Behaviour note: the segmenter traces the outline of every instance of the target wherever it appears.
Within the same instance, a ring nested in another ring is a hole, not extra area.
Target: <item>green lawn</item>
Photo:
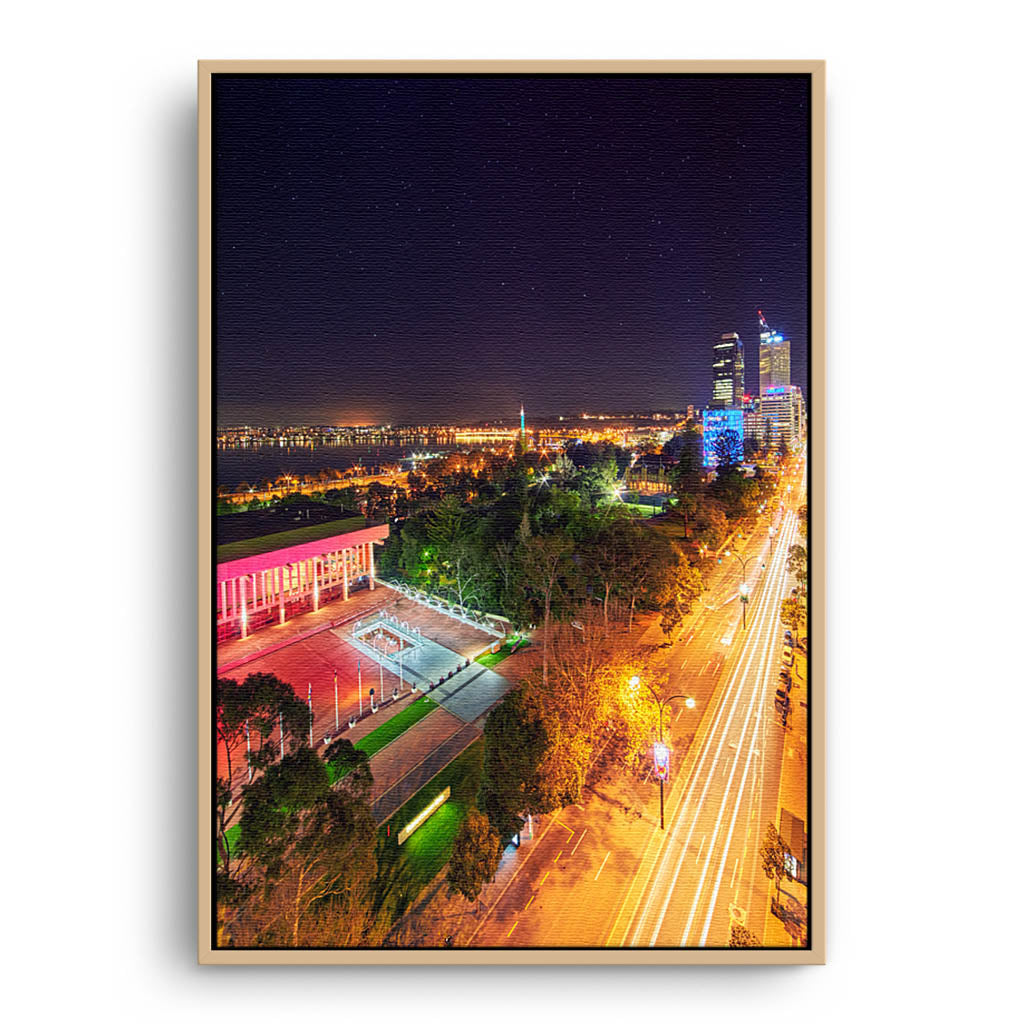
[[[659,514],[663,510],[656,506],[650,505],[622,502],[623,506],[633,515],[644,517],[650,517]]]
[[[354,747],[365,752],[369,758],[427,715],[438,706],[434,700],[424,695],[389,720],[354,743]],[[328,771],[332,785],[345,776],[350,768],[338,771],[333,765],[327,764]]]
[[[403,805],[389,821],[378,830],[378,909],[396,920],[429,882],[441,871],[450,858],[455,835],[470,806],[474,805],[483,763],[483,739],[478,739]],[[397,839],[399,831],[447,786],[451,786],[451,797],[399,847]]]
[[[510,644],[505,643],[497,652],[493,653],[488,652],[478,657],[475,661],[485,667],[492,669],[506,658],[512,653]],[[528,641],[517,649],[521,650],[530,645]]]
[[[425,694],[379,727],[357,741],[353,744],[357,749],[365,751],[368,757],[372,757],[377,752],[423,718],[439,705]]]
[[[225,837],[230,851],[233,851],[236,843],[240,835],[240,823],[236,823],[227,830]],[[215,847],[217,847],[217,853],[218,865],[221,862],[220,851],[215,838]]]

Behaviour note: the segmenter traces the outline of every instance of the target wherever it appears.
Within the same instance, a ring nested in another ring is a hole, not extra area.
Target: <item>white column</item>
[[[276,570],[278,577],[278,584],[279,618],[282,625],[285,621],[285,595],[284,578],[285,566],[279,566]]]
[[[241,615],[241,635],[242,639],[246,638],[248,634],[248,627],[246,603],[246,583],[247,577],[243,576],[238,578],[239,584]]]
[[[342,559],[343,600],[347,601],[349,596],[348,591],[349,580],[348,579],[348,559],[347,548],[341,551]]]
[[[369,579],[369,585],[371,590],[375,590],[375,569],[374,560],[373,543],[369,542],[367,545],[368,557]]]
[[[227,581],[222,581],[219,588],[220,600],[220,605],[218,609],[219,614],[218,619],[223,622],[227,617]]]
[[[318,561],[315,557],[312,561],[313,589],[313,608],[314,612],[319,611],[319,584],[317,572]]]

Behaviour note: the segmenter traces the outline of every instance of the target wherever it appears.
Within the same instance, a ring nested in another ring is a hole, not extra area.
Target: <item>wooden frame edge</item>
[[[826,497],[825,464],[826,187],[825,60],[519,60],[303,61],[281,60],[204,60],[198,60],[198,303],[198,581],[198,708],[199,766],[198,789],[198,963],[202,965],[532,965],[822,965],[826,963],[825,734],[825,531]],[[290,73],[680,73],[809,74],[811,82],[811,336],[809,345],[812,367],[809,424],[813,545],[810,550],[812,580],[811,613],[816,626],[811,655],[811,672],[815,688],[811,718],[812,751],[809,765],[812,809],[811,836],[815,905],[808,948],[788,950],[596,949],[490,950],[222,950],[213,948],[211,850],[210,752],[212,661],[209,588],[204,585],[212,553],[211,523],[212,341],[212,248],[211,191],[212,75],[219,73]]]

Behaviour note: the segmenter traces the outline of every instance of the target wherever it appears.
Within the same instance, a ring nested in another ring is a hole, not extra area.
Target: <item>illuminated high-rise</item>
[[[767,389],[761,398],[760,417],[768,446],[773,449],[777,449],[783,440],[791,451],[802,440],[805,430],[805,416],[802,393],[799,387],[791,385],[779,385]]]
[[[738,333],[721,334],[720,340],[715,343],[713,350],[713,384],[711,408],[742,408],[744,389],[744,363],[743,346]]]
[[[769,328],[760,309],[758,313],[760,329],[759,373],[759,396],[764,397],[769,388],[786,387],[790,386],[790,340],[785,338],[778,332]]]

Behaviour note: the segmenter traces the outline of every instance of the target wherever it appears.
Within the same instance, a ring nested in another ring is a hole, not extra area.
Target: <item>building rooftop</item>
[[[362,516],[334,506],[312,501],[301,501],[282,506],[218,516],[216,522],[217,563],[221,563],[255,555],[339,534],[351,532],[373,525]]]

